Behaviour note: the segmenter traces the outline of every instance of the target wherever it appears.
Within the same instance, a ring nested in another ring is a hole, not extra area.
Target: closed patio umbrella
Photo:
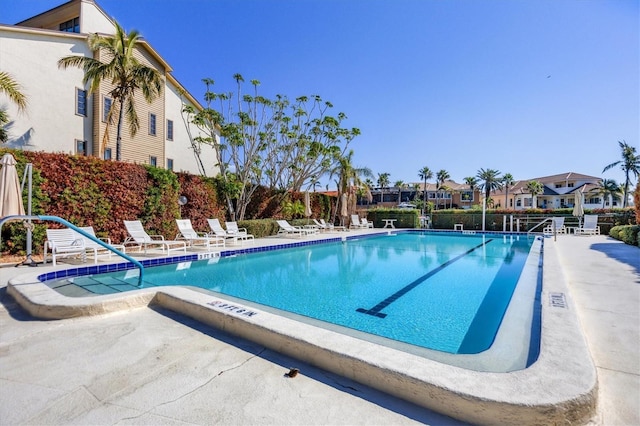
[[[348,198],[346,193],[343,193],[341,199],[341,216],[343,219],[343,225],[345,225],[346,220],[345,220],[348,216]]]
[[[583,199],[583,195],[580,191],[576,191],[575,194],[574,208],[573,209],[572,215],[579,218],[579,226],[581,226],[582,217],[584,214]]]
[[[16,168],[16,162],[14,158],[11,154],[7,153],[2,158],[0,162],[2,169],[0,175],[0,217],[15,215],[25,215],[19,180]]]
[[[304,198],[305,207],[305,211],[304,215],[308,218],[312,215],[311,204],[309,191],[305,191]]]

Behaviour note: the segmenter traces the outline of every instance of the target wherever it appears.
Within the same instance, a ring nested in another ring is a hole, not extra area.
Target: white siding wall
[[[102,10],[92,3],[81,2],[81,27],[80,31],[83,33],[95,33],[114,34],[115,32],[114,26],[109,17],[104,14]]]
[[[165,90],[165,97],[166,119],[173,121],[174,131],[174,136],[173,141],[165,140],[165,156],[174,160],[174,165],[173,170],[177,172],[182,171],[187,171],[193,174],[198,174],[198,165],[190,141],[185,122],[181,114],[182,108],[182,99],[173,84],[167,83]],[[201,145],[201,159],[206,171],[206,175],[210,177],[214,176],[218,174],[218,167],[214,166],[215,162],[215,154],[213,148],[208,145]],[[190,124],[191,134],[194,137],[201,135],[199,131],[194,125]],[[162,125],[166,127],[166,121]],[[161,165],[166,168],[167,164]]]
[[[23,32],[7,32],[0,28],[0,70],[7,72],[20,84],[22,93],[26,95],[28,103],[26,112],[20,114],[4,95],[0,94],[0,107],[7,106],[10,117],[14,121],[9,130],[9,141],[7,147],[39,151],[75,153],[75,140],[92,140],[90,104],[87,118],[76,115],[76,87],[82,87],[83,71],[74,67],[64,70],[58,69],[57,62],[61,57],[73,54],[87,55],[91,53],[81,39]]]

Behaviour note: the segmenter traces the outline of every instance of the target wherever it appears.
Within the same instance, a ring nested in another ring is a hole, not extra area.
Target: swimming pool
[[[448,233],[403,232],[244,255],[228,256],[208,260],[183,262],[146,269],[144,287],[179,285],[194,286],[256,304],[288,312],[293,314],[401,343],[453,354],[475,354],[487,350],[493,343],[511,299],[534,240],[525,236],[482,234],[468,235]],[[79,286],[98,295],[137,289],[137,274],[131,270],[105,274],[76,277],[49,284],[53,287]],[[533,305],[534,299],[523,302]]]

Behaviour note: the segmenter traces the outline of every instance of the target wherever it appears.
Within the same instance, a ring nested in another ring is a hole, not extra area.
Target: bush
[[[381,228],[385,225],[383,219],[394,219],[397,221],[393,224],[397,228],[415,228],[419,227],[419,211],[414,209],[381,208],[376,208],[367,211],[367,220],[373,223],[375,228]]]
[[[640,225],[623,225],[619,226],[616,226],[611,229],[609,233],[611,237],[622,241],[627,244],[636,246],[640,246]]]

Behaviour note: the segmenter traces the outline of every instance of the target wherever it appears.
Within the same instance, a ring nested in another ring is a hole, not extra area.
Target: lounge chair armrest
[[[159,240],[164,241],[164,236],[160,235],[149,235],[149,237],[153,240]]]

